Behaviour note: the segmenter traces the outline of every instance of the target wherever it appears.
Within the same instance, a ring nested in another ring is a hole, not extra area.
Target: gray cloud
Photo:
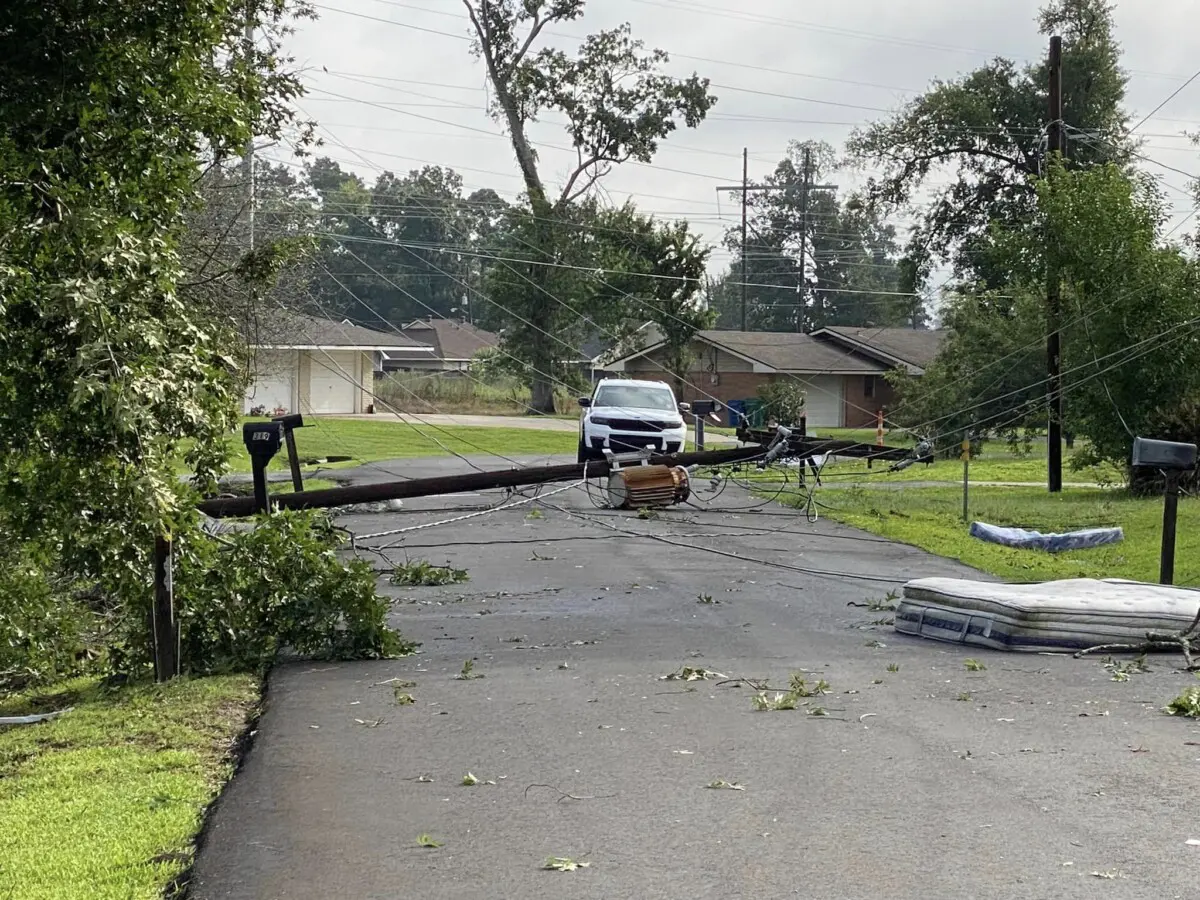
[[[573,37],[629,20],[636,36],[673,54],[671,70],[679,75],[696,71],[712,80],[720,100],[709,120],[695,131],[682,130],[665,143],[653,166],[624,165],[607,179],[604,187],[617,203],[631,196],[645,212],[690,219],[714,244],[737,218],[734,197],[717,197],[716,186],[740,181],[742,146],[750,148],[752,178],[768,174],[791,140],[817,139],[840,145],[854,127],[886,115],[935,78],[952,78],[999,54],[1025,62],[1045,54],[1045,40],[1036,32],[1036,0],[976,0],[969,4],[947,0],[851,0],[814,9],[786,0],[733,4],[725,0],[592,0],[586,18],[556,31]],[[459,0],[319,0],[321,20],[303,23],[288,49],[306,69],[311,92],[298,106],[322,124],[327,153],[369,177],[376,166],[400,172],[432,163],[456,168],[470,188],[491,187],[510,197],[522,188],[507,140],[486,114],[486,83],[481,65],[470,55],[466,16]],[[1195,70],[1191,0],[1124,0],[1115,12],[1130,79],[1128,105],[1135,117],[1153,109]],[[1200,79],[1143,126],[1149,157],[1185,172],[1200,170],[1199,152],[1180,135],[1200,120]],[[548,179],[563,179],[573,158],[561,129],[547,123],[534,128]],[[1146,163],[1147,170],[1162,177],[1179,218],[1191,212],[1187,176]],[[839,184],[854,186],[856,173],[838,173]],[[566,47],[570,38],[556,35],[548,40]]]

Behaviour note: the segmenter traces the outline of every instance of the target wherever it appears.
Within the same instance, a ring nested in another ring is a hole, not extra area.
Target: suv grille
[[[668,423],[660,421],[629,419],[612,419],[610,427],[616,430],[631,432],[642,432],[655,433],[660,432],[669,427]]]

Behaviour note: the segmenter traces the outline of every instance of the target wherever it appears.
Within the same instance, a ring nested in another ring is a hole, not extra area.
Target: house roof
[[[830,341],[888,364],[906,367],[912,374],[922,374],[924,370],[937,356],[949,332],[945,330],[921,330],[905,328],[868,328],[833,326],[814,332],[814,337]]]
[[[498,346],[500,342],[499,336],[468,323],[447,319],[415,320],[402,328],[403,333],[419,344],[432,346],[436,358],[451,361],[469,361],[482,350]],[[396,354],[392,353],[391,358],[402,358],[410,354],[406,353]]]
[[[315,349],[388,350],[404,349],[409,352],[427,354],[432,352],[433,348],[399,332],[378,331],[345,321],[341,322],[279,308],[261,316],[250,331],[251,343],[254,347],[278,349]]]
[[[834,375],[881,374],[888,370],[888,365],[806,334],[782,332],[745,332],[706,330],[697,333],[696,340],[717,347],[754,364],[757,371],[780,372],[803,375],[830,374]],[[616,365],[647,354],[663,346],[662,340],[608,363]]]
[[[762,363],[777,371],[801,374],[873,374],[885,372],[887,367],[877,362],[840,349],[807,334],[778,332],[701,331],[698,338],[753,361]]]

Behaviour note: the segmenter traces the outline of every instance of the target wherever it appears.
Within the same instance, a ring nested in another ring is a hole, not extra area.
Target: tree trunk
[[[553,357],[549,343],[550,339],[546,331],[536,331],[530,340],[530,351],[532,370],[530,377],[531,399],[531,413],[537,415],[552,415],[556,412],[554,404]],[[532,321],[537,325],[539,317],[535,316]]]

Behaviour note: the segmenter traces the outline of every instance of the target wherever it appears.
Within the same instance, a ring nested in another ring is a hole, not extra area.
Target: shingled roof
[[[696,340],[719,348],[757,364],[770,371],[804,375],[872,375],[885,373],[892,366],[806,334],[790,332],[750,332],[706,330],[697,333]],[[664,345],[660,340],[608,363],[612,365],[650,353]]]
[[[434,347],[434,357],[447,361],[465,362],[471,360],[482,350],[498,346],[500,342],[499,336],[468,323],[447,319],[432,319],[428,320],[417,320],[403,327],[403,333],[419,344]],[[408,354],[388,354],[392,359],[402,358]]]
[[[350,323],[337,321],[283,309],[263,313],[248,330],[251,346],[273,349],[343,349],[367,351],[376,350],[389,351],[401,349],[426,355],[431,354],[434,348],[398,331],[379,331]]]
[[[913,374],[922,374],[937,356],[949,332],[945,330],[921,330],[908,328],[860,327],[832,326],[815,332],[814,337],[870,357],[894,367],[905,367]]]

